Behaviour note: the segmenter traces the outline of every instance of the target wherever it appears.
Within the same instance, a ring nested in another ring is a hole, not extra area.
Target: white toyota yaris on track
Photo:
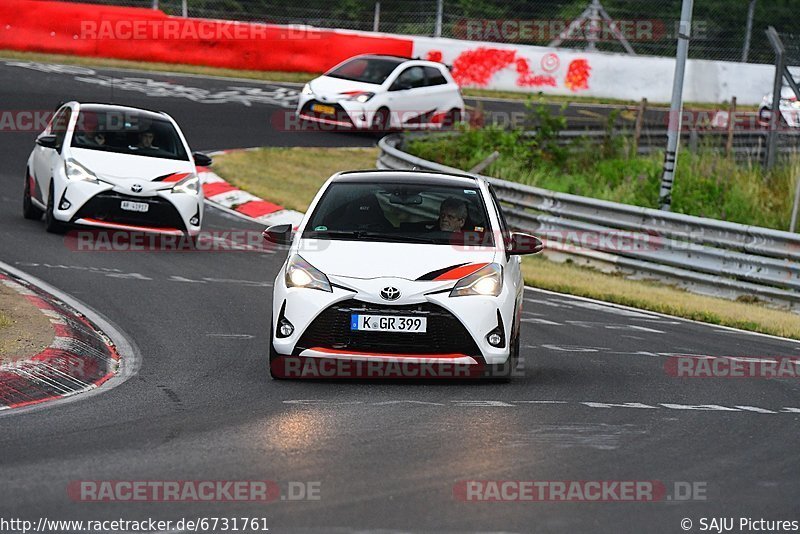
[[[23,202],[24,218],[38,220],[44,215],[48,232],[63,232],[69,224],[106,228],[194,236],[200,232],[204,208],[202,191],[196,165],[207,166],[212,163],[209,157],[199,153],[192,154],[179,127],[168,114],[124,106],[68,102],[59,108],[45,131],[37,137],[36,144],[27,162]]]
[[[296,113],[300,119],[348,129],[370,129],[381,131],[392,128],[412,129],[421,128],[438,128],[451,126],[463,118],[465,110],[464,102],[459,88],[445,65],[436,62],[384,55],[361,55],[347,60],[305,85],[299,97]]]
[[[321,188],[294,235],[290,224],[270,227],[263,234],[270,243],[290,244],[287,259],[275,279],[272,306],[270,368],[273,378],[336,377],[382,377],[391,366],[389,377],[431,377],[487,375],[508,379],[519,353],[520,319],[524,286],[520,270],[520,255],[540,252],[542,241],[530,235],[510,232],[491,186],[479,177],[416,171],[354,171],[335,174]]]

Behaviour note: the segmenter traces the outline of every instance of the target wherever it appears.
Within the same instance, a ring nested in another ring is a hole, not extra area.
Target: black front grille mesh
[[[104,192],[98,194],[81,207],[73,218],[73,221],[82,218],[90,218],[112,223],[135,225],[139,225],[158,228],[174,228],[180,230],[185,230],[185,226],[176,208],[169,202],[159,197],[135,197],[112,192]],[[149,205],[148,211],[144,213],[124,210],[121,209],[121,201],[143,202]]]
[[[473,356],[480,356],[481,352],[467,330],[455,316],[443,308],[431,303],[407,305],[376,305],[352,299],[335,304],[323,311],[304,332],[297,344],[295,354],[299,355],[301,351],[313,347],[364,352],[415,354],[445,354],[458,353]],[[421,317],[427,317],[427,333],[370,332],[352,331],[350,327],[351,313],[378,315],[395,315]]]

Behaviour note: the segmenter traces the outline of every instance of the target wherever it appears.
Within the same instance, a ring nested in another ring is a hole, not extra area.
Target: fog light
[[[493,332],[487,337],[488,343],[495,347],[499,347],[503,345],[503,340],[502,336],[498,333]]]
[[[194,226],[198,226],[199,224],[199,219],[197,216],[193,216],[190,220],[189,222]]]
[[[71,207],[71,203],[67,200],[66,199],[62,199],[59,205],[59,209],[62,210],[67,210]]]
[[[283,338],[291,336],[294,330],[294,326],[284,317],[280,317],[279,322],[277,336],[279,338]]]

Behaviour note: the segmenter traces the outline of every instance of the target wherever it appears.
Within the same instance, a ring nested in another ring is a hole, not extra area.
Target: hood
[[[330,77],[322,75],[309,83],[311,89],[316,97],[322,101],[331,101],[338,100],[349,97],[351,94],[359,92],[377,92],[381,86],[379,85]]]
[[[414,281],[422,278],[429,281],[447,279],[455,280],[454,276],[459,278],[468,274],[469,267],[459,270],[454,270],[458,266],[463,265],[491,263],[495,260],[496,250],[488,248],[463,249],[455,246],[395,243],[304,239],[298,252],[309,263],[330,277],[360,279],[394,278]]]
[[[97,175],[101,179],[116,184],[129,181],[150,182],[157,178],[174,173],[188,173],[196,171],[191,161],[184,161],[133,155],[112,153],[96,150],[71,148],[71,156],[79,163]]]

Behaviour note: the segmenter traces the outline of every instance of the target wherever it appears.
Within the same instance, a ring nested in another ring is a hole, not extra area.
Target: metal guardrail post
[[[764,164],[766,169],[769,170],[774,166],[778,129],[782,120],[780,106],[784,65],[785,48],[777,32],[774,27],[770,26],[766,32],[768,38],[775,52],[775,74],[773,82],[773,94],[768,137],[766,158]]]

